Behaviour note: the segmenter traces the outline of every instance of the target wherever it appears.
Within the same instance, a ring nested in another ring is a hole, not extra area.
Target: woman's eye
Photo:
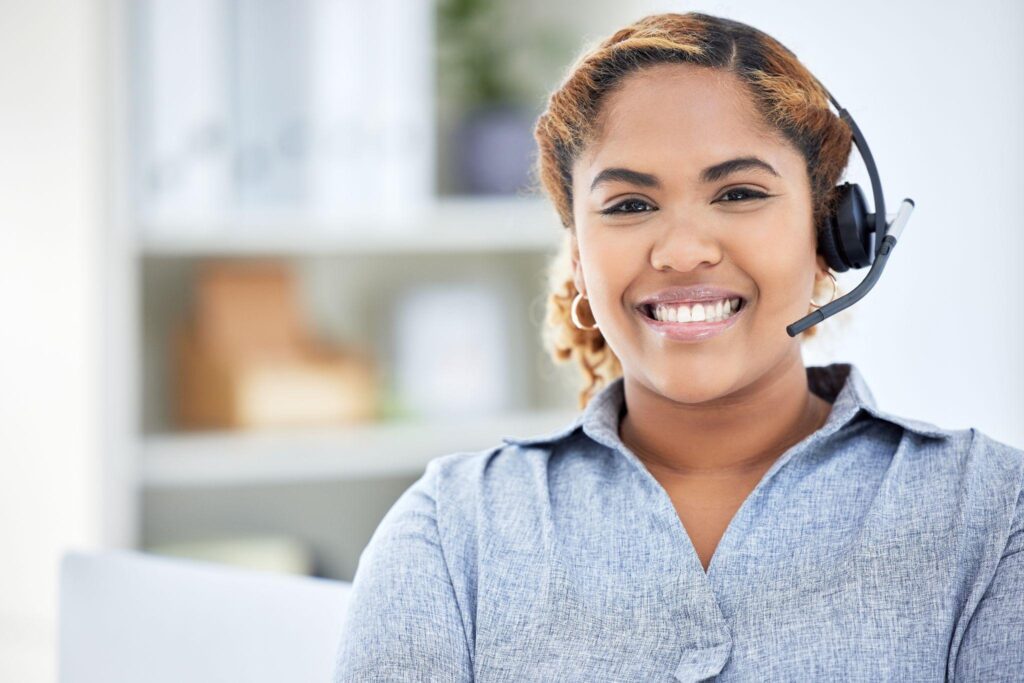
[[[650,204],[640,199],[632,198],[633,199],[628,199],[612,207],[601,211],[600,213],[605,215],[638,213],[647,211],[647,209],[643,209],[638,211],[632,210],[623,210],[623,207],[640,205],[650,207]]]
[[[726,200],[726,203],[745,201],[749,199],[761,199],[769,196],[762,192],[748,188],[735,188],[727,191],[716,201],[720,201],[725,197],[740,195],[738,199],[737,198]]]
[[[636,198],[632,198],[623,201],[607,209],[600,211],[601,214],[607,215],[640,213],[655,210],[648,202]],[[716,202],[723,201],[727,203],[743,202],[753,199],[763,199],[771,196],[760,191],[750,188],[735,188],[724,192]],[[635,207],[648,207],[637,209]]]

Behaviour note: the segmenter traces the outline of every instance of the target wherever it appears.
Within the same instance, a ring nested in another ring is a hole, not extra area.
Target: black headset
[[[838,198],[831,213],[824,218],[824,224],[818,232],[818,253],[824,256],[829,267],[838,272],[872,266],[865,277],[853,290],[787,326],[787,333],[792,337],[857,302],[872,288],[878,279],[914,207],[913,199],[904,198],[896,215],[890,224],[886,222],[884,198],[876,167],[869,148],[856,123],[847,111],[841,106],[826,88],[826,93],[840,116],[851,128],[854,142],[868,171],[873,193],[874,213],[868,213],[863,193],[859,185],[846,182],[836,187]]]

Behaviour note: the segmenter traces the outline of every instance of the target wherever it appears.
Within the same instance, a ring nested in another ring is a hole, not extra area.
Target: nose
[[[694,221],[676,221],[665,226],[651,249],[650,261],[655,270],[662,270],[668,267],[680,272],[686,272],[706,263],[713,266],[721,261],[723,254],[722,246],[719,240],[713,233],[712,227],[696,225]]]

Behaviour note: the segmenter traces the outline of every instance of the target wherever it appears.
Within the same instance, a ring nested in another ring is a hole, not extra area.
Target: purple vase
[[[505,103],[467,111],[453,137],[457,181],[461,191],[471,194],[514,194],[525,189],[530,180],[529,171],[537,147],[533,137],[534,115],[527,107]]]

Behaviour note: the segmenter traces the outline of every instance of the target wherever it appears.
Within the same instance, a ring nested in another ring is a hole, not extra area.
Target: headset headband
[[[878,172],[868,145],[859,128],[850,114],[838,102],[825,87],[821,86],[842,119],[847,122],[851,129],[854,143],[858,150],[866,166],[872,187],[876,244],[880,247],[882,238],[886,235],[887,229],[885,219],[886,215],[884,198]]]
[[[913,199],[904,198],[896,215],[891,223],[887,224],[883,193],[876,166],[867,143],[851,115],[840,105],[827,89],[821,86],[843,120],[850,126],[854,142],[866,166],[872,186],[875,213],[863,215],[866,221],[839,221],[841,225],[848,223],[855,225],[869,222],[873,215],[875,251],[870,270],[862,281],[850,292],[819,308],[795,322],[787,326],[786,331],[792,337],[855,303],[869,291],[877,281],[914,207]],[[852,207],[850,211],[858,211]]]

